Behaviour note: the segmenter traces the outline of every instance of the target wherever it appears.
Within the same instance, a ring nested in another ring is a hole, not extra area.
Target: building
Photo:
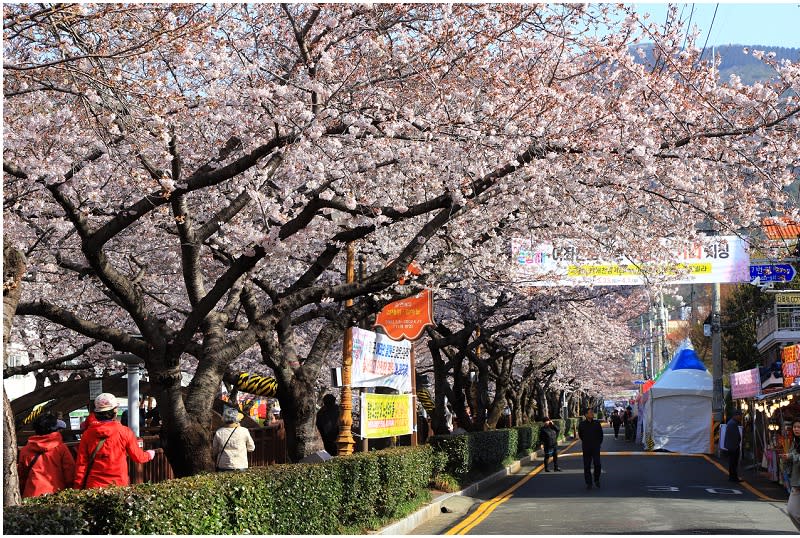
[[[775,299],[773,307],[761,314],[758,319],[756,327],[756,349],[760,357],[760,363],[765,366],[771,366],[781,359],[781,349],[789,345],[800,343],[800,291],[783,291],[775,293]]]

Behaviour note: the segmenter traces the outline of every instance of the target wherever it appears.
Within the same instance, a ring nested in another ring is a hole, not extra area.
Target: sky
[[[784,3],[760,2],[736,3],[732,2],[676,3],[679,8],[679,14],[683,20],[688,20],[693,6],[692,25],[697,25],[701,32],[696,44],[702,47],[708,35],[708,46],[730,44],[790,47],[800,47],[800,0]],[[652,15],[653,21],[662,24],[666,21],[667,3],[635,3],[636,9],[641,13],[648,12]],[[712,25],[715,7],[717,12]]]

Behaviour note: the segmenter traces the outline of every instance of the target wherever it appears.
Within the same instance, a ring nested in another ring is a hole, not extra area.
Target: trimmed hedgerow
[[[248,469],[244,472],[207,474],[150,484],[79,491],[68,490],[58,494],[28,499],[20,507],[9,507],[4,514],[4,534],[337,534],[373,528],[390,518],[402,515],[429,498],[427,487],[444,467],[444,458],[428,446],[411,448],[406,447],[335,459],[322,464],[297,464]]]
[[[541,425],[540,423],[532,423],[514,427],[517,432],[518,438],[518,448],[517,457],[523,457],[527,456],[532,452],[536,450],[539,444],[539,432]]]

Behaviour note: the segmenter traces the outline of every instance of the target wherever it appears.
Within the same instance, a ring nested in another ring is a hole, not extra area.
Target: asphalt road
[[[539,463],[525,467],[474,498],[453,498],[445,504],[451,512],[441,514],[414,530],[412,534],[467,534],[490,535],[567,534],[798,534],[785,512],[785,500],[769,501],[760,490],[747,483],[738,484],[727,481],[727,472],[702,456],[631,452],[639,449],[635,444],[617,440],[607,428],[603,448],[601,489],[585,489],[579,442],[561,454],[560,461],[561,473],[543,473]]]

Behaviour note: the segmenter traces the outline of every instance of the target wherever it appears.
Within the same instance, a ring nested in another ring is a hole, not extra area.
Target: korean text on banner
[[[432,291],[427,289],[417,295],[396,301],[385,306],[377,316],[375,325],[383,328],[388,336],[394,340],[408,339],[412,341],[418,339],[425,327],[433,325],[433,310]]]
[[[367,393],[362,393],[361,398],[361,434],[362,438],[381,438],[411,434],[413,429],[412,402],[412,396],[408,394],[394,395]]]
[[[384,335],[353,327],[352,365],[352,376],[351,387],[390,387],[402,392],[411,392],[410,362],[411,342],[405,340],[397,342]]]
[[[754,397],[759,395],[761,385],[760,376],[758,368],[755,368],[730,374],[731,390],[731,398],[738,399]]]
[[[795,378],[800,377],[800,361],[798,361],[798,356],[800,353],[800,345],[793,345],[782,348],[781,352],[782,364],[782,368],[784,387],[789,387],[794,385]]]
[[[708,236],[687,248],[672,253],[670,263],[657,263],[639,260],[635,261],[625,257],[615,260],[598,260],[584,254],[567,240],[558,245],[551,243],[532,244],[531,239],[515,238],[511,242],[512,260],[516,276],[530,286],[633,285],[644,285],[646,276],[663,275],[671,284],[748,282],[750,278],[750,260],[748,248],[744,241],[737,236]],[[661,240],[667,249],[666,240]]]

